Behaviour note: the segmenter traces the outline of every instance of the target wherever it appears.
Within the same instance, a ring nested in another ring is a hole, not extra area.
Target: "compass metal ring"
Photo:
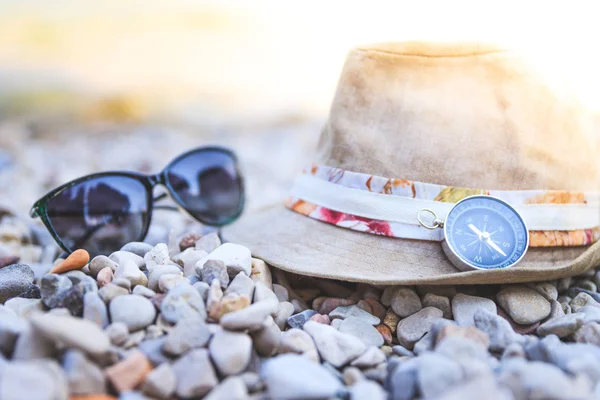
[[[437,217],[437,216],[434,211],[424,208],[417,213],[417,218],[421,226],[422,226],[427,229],[432,230],[443,227],[443,220]],[[432,225],[428,225],[422,218],[422,213],[430,214],[433,218],[433,222]]]

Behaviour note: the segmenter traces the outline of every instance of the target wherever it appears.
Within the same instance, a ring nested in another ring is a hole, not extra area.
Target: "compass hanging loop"
[[[435,213],[435,212],[429,209],[423,208],[417,213],[417,218],[421,226],[422,226],[427,229],[432,230],[439,228],[442,228],[444,224],[444,220],[438,217]],[[422,218],[422,214],[428,214],[432,216],[433,218],[431,225],[427,224]]]

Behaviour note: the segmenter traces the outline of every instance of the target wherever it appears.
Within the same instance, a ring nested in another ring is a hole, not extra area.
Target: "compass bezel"
[[[509,265],[504,267],[500,266],[484,268],[474,264],[469,260],[462,257],[458,251],[454,248],[452,243],[448,239],[448,234],[447,230],[449,225],[445,223],[443,228],[444,234],[444,239],[442,243],[442,248],[451,262],[459,269],[463,271],[474,270],[480,270],[487,271],[497,269],[504,269],[511,268],[518,264],[524,257],[528,250],[530,239],[529,231],[526,223],[522,216],[515,208],[505,201],[494,196],[484,195],[472,195],[464,198],[457,202],[448,213],[446,220],[461,203],[480,198],[483,199],[497,201],[512,211],[519,219],[525,229],[526,235],[524,249],[520,257]]]

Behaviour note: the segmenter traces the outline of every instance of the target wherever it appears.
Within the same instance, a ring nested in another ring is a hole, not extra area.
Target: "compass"
[[[507,203],[495,197],[483,195],[478,195],[465,198],[455,204],[448,214],[445,220],[438,218],[433,211],[426,209],[419,210],[418,218],[421,225],[429,229],[444,228],[444,238],[441,246],[449,259],[459,270],[486,270],[513,267],[525,256],[529,243],[529,237],[527,227],[523,219],[517,211]],[[424,223],[421,217],[423,213],[428,213],[434,216],[433,226]]]

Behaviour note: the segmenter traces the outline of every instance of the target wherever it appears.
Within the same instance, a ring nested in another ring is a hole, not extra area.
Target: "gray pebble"
[[[540,336],[546,336],[550,334],[556,335],[559,337],[566,337],[572,334],[580,328],[585,323],[585,314],[581,313],[574,313],[560,317],[551,319],[540,325],[537,329],[537,334]]]
[[[204,301],[207,301],[208,293],[209,293],[210,285],[204,282],[200,281],[193,284],[193,286],[198,292]]]
[[[413,348],[415,343],[427,333],[436,320],[442,318],[442,311],[432,307],[426,307],[418,312],[400,321],[397,327],[397,337],[400,344],[409,349]]]
[[[446,392],[452,387],[461,385],[465,377],[461,366],[456,362],[451,359],[435,353],[426,353],[418,358],[418,383],[420,391],[424,398],[438,398]]]
[[[387,394],[381,386],[374,382],[370,380],[362,380],[351,386],[350,391],[350,400],[360,400],[364,399],[375,400],[387,400]]]
[[[480,330],[488,334],[490,341],[489,350],[495,352],[503,352],[510,344],[517,342],[523,342],[519,335],[515,332],[510,324],[507,320],[484,308],[479,308],[474,315],[474,325]]]
[[[209,344],[209,349],[211,358],[220,374],[226,376],[239,374],[246,369],[250,361],[252,349],[252,341],[248,335],[244,333],[221,330],[214,335]]]
[[[167,274],[182,274],[181,270],[178,266],[174,265],[162,265],[154,267],[149,273],[148,278],[148,288],[154,291],[159,291],[159,281],[162,275]]]
[[[277,325],[272,317],[268,316],[261,329],[251,332],[251,336],[253,341],[254,347],[258,354],[263,357],[270,357],[275,354],[275,353],[279,347],[281,340],[281,330]]]
[[[419,297],[415,291],[411,289],[401,287],[396,290],[392,296],[391,302],[391,306],[394,312],[402,318],[407,317],[414,314],[423,308]]]
[[[253,298],[255,285],[252,279],[242,272],[240,272],[230,283],[224,293],[225,295],[232,294],[244,295],[251,299]]]
[[[340,306],[335,309],[329,313],[329,317],[333,319],[336,318],[345,319],[351,317],[362,319],[366,323],[374,326],[380,324],[380,319],[360,308],[355,305],[349,306]]]
[[[153,298],[156,294],[156,292],[142,285],[137,285],[132,289],[132,294],[139,295],[148,298]]]
[[[210,253],[216,249],[221,245],[221,241],[217,233],[213,232],[203,236],[196,242],[195,247],[196,250],[201,250]]]
[[[362,341],[354,336],[344,333],[338,331],[334,328],[328,325],[321,324],[314,321],[308,321],[304,326],[304,330],[312,337],[322,358],[336,367],[341,367],[365,352],[366,346]]]
[[[98,294],[103,301],[107,304],[111,302],[115,298],[119,296],[128,295],[129,291],[126,289],[116,285],[112,283],[109,283],[98,290]]]
[[[172,323],[177,323],[180,319],[194,317],[206,318],[207,314],[204,302],[197,290],[188,284],[180,284],[168,292],[161,304],[161,312],[164,319]]]
[[[7,400],[23,400],[28,399],[43,400],[68,399],[68,387],[66,377],[61,367],[53,360],[36,360],[34,361],[24,361],[12,362],[9,368],[3,368],[0,377],[0,399]]]
[[[449,319],[453,319],[452,312],[451,304],[449,298],[444,296],[440,296],[433,293],[428,293],[424,295],[422,302],[423,307],[433,307],[438,309],[443,312],[443,318]]]
[[[218,380],[209,358],[208,351],[204,349],[193,349],[175,362],[172,366],[173,371],[176,377],[176,395],[183,398],[200,398],[207,394],[214,387],[218,384]]]
[[[312,316],[317,314],[317,312],[309,309],[297,314],[293,315],[288,318],[287,319],[287,324],[292,328],[297,328],[302,329],[304,325]]]
[[[248,394],[248,390],[243,379],[237,376],[231,376],[226,378],[220,383],[212,389],[210,393],[203,400],[222,400],[226,399],[231,400],[245,400],[249,399]]]
[[[68,382],[69,390],[69,395],[86,395],[106,393],[107,389],[106,380],[102,370],[95,364],[88,360],[84,354],[75,350],[68,350],[63,357],[62,365]]]
[[[105,332],[108,336],[110,341],[113,345],[119,346],[125,343],[129,336],[129,332],[128,328],[126,324],[122,322],[113,322],[105,328]]]
[[[118,264],[104,255],[100,255],[93,258],[89,264],[89,268],[91,276],[95,279],[100,271],[106,267],[110,267],[113,272],[115,271],[118,266]]]
[[[516,323],[526,325],[535,323],[544,319],[550,314],[551,309],[549,301],[537,292],[524,286],[518,285],[508,286],[500,290],[497,295],[498,305],[504,309]]]
[[[356,317],[348,317],[343,320],[338,328],[339,332],[350,334],[358,338],[366,345],[379,347],[384,344],[384,340],[378,330],[374,328],[372,324],[368,323],[364,319]]]
[[[149,373],[144,380],[141,388],[144,394],[160,400],[167,400],[174,394],[177,384],[177,378],[170,364],[166,363],[163,363]]]
[[[193,348],[199,348],[205,346],[208,342],[211,334],[206,323],[203,318],[188,318],[180,320],[168,334],[163,345],[163,351],[172,356],[178,356]]]
[[[145,254],[152,250],[153,246],[149,244],[142,242],[131,242],[126,244],[119,250],[128,252],[133,253],[143,258]]]
[[[97,324],[99,327],[104,328],[109,325],[108,311],[105,303],[100,297],[97,292],[89,292],[84,295],[84,299],[83,318],[91,321]]]
[[[557,288],[553,283],[549,282],[542,282],[538,283],[529,283],[525,285],[541,295],[548,301],[557,300],[558,296],[558,292]]]
[[[130,332],[134,332],[138,330],[143,329],[147,326],[153,323],[156,316],[156,310],[150,300],[142,296],[132,294],[115,297],[109,304],[109,309],[112,322],[123,322],[128,328]]]
[[[459,292],[452,300],[452,311],[454,319],[459,326],[470,326],[474,325],[474,315],[479,308],[483,308],[492,314],[496,314],[496,304],[491,300],[486,298],[467,295]]]
[[[227,268],[224,262],[219,260],[209,260],[204,263],[203,268],[197,268],[196,271],[197,274],[202,276],[202,281],[208,284],[211,284],[213,280],[217,279],[220,283],[221,288],[224,289],[228,287],[229,281],[229,276],[227,272]]]
[[[413,357],[414,355],[415,354],[411,351],[400,345],[396,345],[392,347],[393,351],[393,353],[399,356],[406,357]]]
[[[276,323],[282,331],[287,325],[287,320],[294,312],[294,306],[289,302],[281,302],[278,304],[278,308],[274,318]]]
[[[40,283],[40,289],[42,302],[49,308],[53,308],[58,307],[61,299],[59,295],[70,289],[73,285],[71,280],[64,276],[56,274],[48,274],[43,276]]]

